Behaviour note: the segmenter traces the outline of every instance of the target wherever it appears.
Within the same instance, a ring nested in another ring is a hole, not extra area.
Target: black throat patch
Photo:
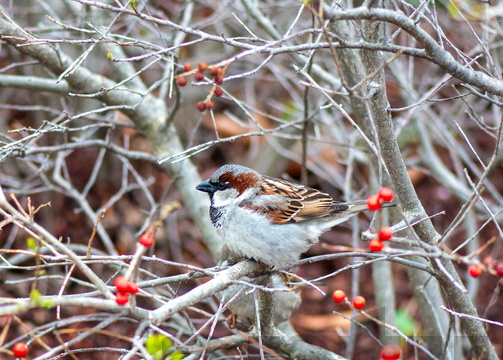
[[[221,225],[219,221],[222,215],[222,211],[221,207],[218,207],[210,206],[209,214],[213,225],[217,228],[221,226]]]

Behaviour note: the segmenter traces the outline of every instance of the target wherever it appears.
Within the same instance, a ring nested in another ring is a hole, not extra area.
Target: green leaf
[[[51,308],[54,306],[54,302],[50,300],[46,300],[43,296],[38,289],[33,289],[30,294],[30,301],[32,305],[39,306],[43,308]]]
[[[29,237],[26,239],[27,243],[27,247],[28,249],[36,251],[38,248],[38,244],[36,240],[32,237]]]
[[[46,274],[46,271],[43,269],[38,269],[36,272],[36,276],[42,276]]]
[[[284,106],[282,110],[281,118],[286,121],[292,121],[297,120],[299,115],[300,115],[299,110],[293,103],[286,103],[282,105]]]
[[[404,310],[399,308],[396,312],[396,324],[398,329],[402,332],[408,336],[413,336],[415,332],[416,327],[416,323],[414,319]]]
[[[164,335],[160,334],[153,334],[145,341],[145,345],[148,353],[153,356],[156,360],[160,360],[169,353],[171,348],[173,344],[169,338]]]
[[[40,306],[43,308],[45,308],[49,309],[53,307],[54,307],[54,301],[42,299],[40,302]]]
[[[180,360],[184,358],[184,357],[183,353],[179,350],[177,350],[167,359],[172,360]]]
[[[37,289],[33,289],[30,294],[30,299],[31,303],[38,305],[40,304],[42,300],[42,296],[39,290]]]

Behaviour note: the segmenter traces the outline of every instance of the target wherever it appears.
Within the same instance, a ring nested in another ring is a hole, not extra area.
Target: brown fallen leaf
[[[248,127],[240,124],[231,118],[226,115],[222,113],[214,114],[215,124],[209,115],[204,118],[203,125],[209,129],[214,130],[215,125],[216,125],[219,135],[222,138],[244,134],[257,131],[258,129],[256,125],[252,124]],[[255,116],[255,120],[261,127],[266,129],[271,127],[270,121],[262,115],[258,114]]]

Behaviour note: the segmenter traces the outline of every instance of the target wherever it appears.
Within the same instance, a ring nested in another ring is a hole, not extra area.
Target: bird
[[[298,261],[301,255],[317,242],[321,234],[361,212],[368,210],[366,200],[360,200],[345,202],[335,201],[330,195],[310,187],[261,174],[254,170],[244,166],[235,164],[226,164],[217,169],[208,180],[201,182],[195,189],[208,193],[210,200],[209,214],[212,223],[228,250],[241,257],[255,260],[274,268],[280,268]]]

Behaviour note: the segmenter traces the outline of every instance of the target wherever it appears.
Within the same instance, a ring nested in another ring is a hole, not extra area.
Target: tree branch
[[[370,104],[376,125],[379,143],[383,160],[387,164],[393,185],[403,207],[405,214],[419,214],[422,218],[426,214],[412,184],[399,149],[390,112],[390,107],[387,99],[384,73],[382,69],[371,81],[375,90],[374,94],[370,100]],[[445,259],[437,259],[430,264],[437,270],[437,277],[455,311],[476,316],[476,311],[453,266],[452,261]],[[353,15],[364,19],[389,21],[393,19],[394,23],[417,35],[419,41],[423,40],[428,45],[425,49],[437,55],[439,47],[436,43],[431,44],[432,39],[422,30],[418,28],[407,18],[396,13],[391,16],[388,11],[380,9],[358,9]],[[486,356],[490,360],[498,358],[488,336],[481,335],[486,333],[484,328],[480,322],[467,318],[462,318],[461,323],[463,329],[469,338],[476,356]],[[434,245],[440,237],[429,219],[416,226],[417,234],[422,241]],[[366,52],[366,66],[370,74],[376,68],[380,68],[383,63],[382,55],[377,52]],[[344,18],[343,13],[335,12],[330,15],[331,20]],[[466,69],[462,66],[465,75],[474,71]],[[453,61],[453,57],[442,49],[446,58],[450,57]],[[491,77],[491,83],[497,83]]]
[[[348,20],[368,20],[388,22],[397,26],[404,30],[416,39],[420,44],[424,46],[426,53],[431,61],[435,63],[452,76],[465,82],[496,95],[503,96],[503,82],[487,75],[480,71],[476,71],[469,68],[458,63],[451,54],[444,49],[424,30],[408,17],[398,12],[385,9],[381,9],[360,7],[352,9],[346,9],[342,11],[325,6],[325,17],[333,21]]]
[[[213,279],[195,288],[191,291],[183,295],[173,299],[164,305],[153,311],[149,316],[154,324],[158,325],[175,313],[206,298],[210,297],[229,286],[234,282],[245,276],[254,277],[263,272],[266,268],[263,264],[250,260],[240,262],[228,269],[222,271],[216,274]]]
[[[93,73],[83,66],[79,66],[66,76],[66,80],[71,90],[83,94],[96,94],[96,99],[104,102],[108,105],[123,105],[127,107],[122,111],[129,116],[151,142],[158,157],[163,158],[182,152],[183,148],[173,125],[166,126],[167,109],[164,102],[148,93],[140,95],[123,88],[115,89],[115,83],[107,78]],[[201,179],[194,165],[188,159],[175,164],[166,164],[165,167],[172,177],[182,180],[175,183],[184,201],[185,206],[199,228],[214,258],[218,260],[221,247],[221,239],[216,233],[208,217],[208,198],[194,190]],[[27,33],[0,12],[0,33],[3,37],[10,36],[5,40],[19,51],[38,60],[57,77],[72,65],[73,61],[63,53],[48,45],[16,46],[24,43],[23,39],[27,39]]]

